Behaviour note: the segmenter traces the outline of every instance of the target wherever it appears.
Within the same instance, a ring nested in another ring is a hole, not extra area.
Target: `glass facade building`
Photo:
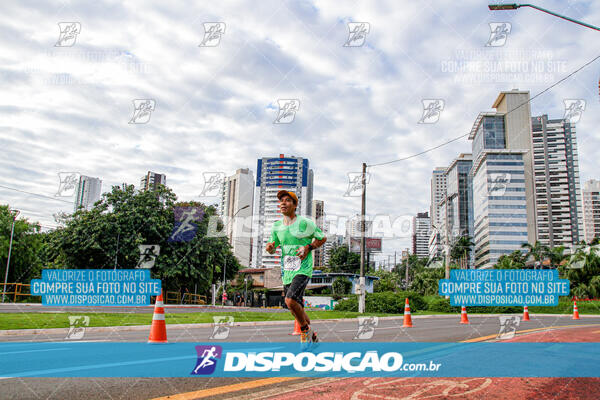
[[[506,149],[506,136],[503,113],[483,113],[477,118],[470,137],[473,141],[473,164],[471,170],[473,197],[473,215],[474,267],[479,268],[491,268],[497,261],[500,256],[521,249],[521,244],[528,242],[527,204],[526,200],[524,151]]]
[[[313,172],[309,167],[309,160],[303,158],[281,154],[277,157],[270,157],[257,159],[257,170],[256,185],[254,193],[254,217],[257,221],[253,230],[252,265],[258,268],[280,267],[280,248],[273,256],[265,251],[266,244],[270,236],[271,227],[275,221],[282,218],[279,208],[279,202],[276,195],[279,190],[289,190],[294,192],[298,198],[297,215],[310,216],[311,212],[313,188]]]

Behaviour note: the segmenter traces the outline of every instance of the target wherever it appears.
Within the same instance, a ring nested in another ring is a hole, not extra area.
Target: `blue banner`
[[[44,269],[42,273],[42,279],[31,279],[31,295],[42,296],[42,305],[61,306],[141,306],[150,304],[150,296],[161,294],[161,281],[157,279],[151,279],[150,271],[146,269],[118,269],[113,270],[95,269],[80,269],[74,270]]]
[[[557,306],[560,296],[567,296],[570,291],[569,280],[559,279],[558,270],[466,270],[451,270],[450,279],[439,279],[439,294],[443,296],[449,296],[451,305],[457,306]]]
[[[300,351],[300,343],[252,342],[176,343],[171,344],[66,342],[32,343],[0,343],[0,354],[6,362],[0,363],[0,376],[5,377],[265,377],[284,376],[307,377],[577,377],[600,377],[600,371],[597,367],[600,356],[600,346],[596,343],[416,343],[378,342],[362,343],[324,342],[309,351]]]

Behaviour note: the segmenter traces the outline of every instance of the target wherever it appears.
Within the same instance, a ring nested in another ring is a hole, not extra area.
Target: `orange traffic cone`
[[[155,303],[155,306],[149,338],[147,343],[167,343],[167,336],[165,319],[163,298],[162,293],[157,296]]]
[[[413,327],[412,322],[411,313],[409,304],[409,300],[410,299],[406,298],[405,302],[404,319],[402,327]]]
[[[528,309],[528,306],[526,305],[525,304],[524,309],[522,321],[530,321]]]
[[[577,304],[575,300],[574,303],[573,315],[572,319],[577,320],[579,320],[580,319]]]
[[[293,332],[289,335],[300,335],[301,333],[301,329],[300,325],[297,320],[294,320],[294,328]]]
[[[468,324],[471,322],[469,322],[467,313],[466,308],[465,306],[462,306],[461,311],[461,319],[460,323],[463,324]]]

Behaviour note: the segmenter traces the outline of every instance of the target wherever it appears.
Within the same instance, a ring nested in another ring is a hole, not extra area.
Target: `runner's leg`
[[[286,304],[300,325],[300,326],[304,326],[308,324],[307,318],[305,313],[301,305],[295,300],[291,298],[287,297],[285,299]]]
[[[303,304],[303,294],[309,279],[306,275],[296,275],[287,287],[285,298],[286,304],[302,328],[310,324],[310,320],[304,311]]]

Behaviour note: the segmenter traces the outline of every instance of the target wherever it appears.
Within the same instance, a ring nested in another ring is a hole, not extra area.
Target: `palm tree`
[[[594,298],[600,296],[600,245],[587,245],[583,240],[566,265],[559,270],[570,282],[572,294],[577,297],[583,298],[588,297]]]
[[[453,245],[450,254],[451,260],[458,263],[462,266],[468,262],[470,252],[475,245],[472,241],[471,237],[467,235],[460,237]]]
[[[523,243],[521,247],[527,250],[527,258],[533,257],[534,260],[541,263],[546,257],[550,251],[548,247],[542,244],[537,240],[534,245],[527,243]]]
[[[556,246],[558,247],[551,248],[548,254],[549,257],[552,265],[558,266],[559,265],[565,260],[569,257],[565,254],[565,247],[563,246]]]

